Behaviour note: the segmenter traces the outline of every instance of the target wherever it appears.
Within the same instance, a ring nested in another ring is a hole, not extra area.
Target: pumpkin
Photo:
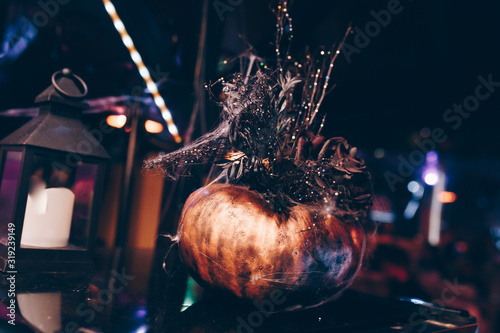
[[[275,304],[277,308],[293,309],[314,306],[329,300],[350,284],[360,267],[366,244],[366,236],[361,223],[355,222],[343,223],[334,216],[325,212],[319,212],[316,217],[317,210],[310,205],[300,204],[291,207],[286,217],[274,212],[260,194],[243,186],[224,184],[214,184],[197,190],[190,195],[184,206],[178,230],[179,242],[181,256],[192,275],[201,285],[214,290],[228,291],[238,297],[260,302],[275,298],[278,293],[281,304]]]
[[[325,120],[316,115],[322,99],[315,88],[320,86],[325,95],[329,73],[321,84],[317,82],[319,76],[308,75],[321,69],[294,75],[281,69],[273,72],[258,71],[252,76],[235,75],[232,79],[222,82],[224,97],[220,126],[179,150],[166,154],[162,153],[146,161],[145,168],[161,170],[166,176],[175,179],[193,165],[211,164],[223,170],[215,178],[225,179],[228,184],[215,183],[191,193],[184,206],[175,239],[179,241],[181,257],[195,279],[203,286],[255,301],[273,301],[276,309],[294,309],[314,306],[332,299],[350,284],[360,268],[368,239],[373,230],[367,212],[371,199],[371,178],[362,159],[357,158],[357,150],[341,137],[326,138],[320,135]],[[336,51],[332,57],[329,70],[333,67]]]

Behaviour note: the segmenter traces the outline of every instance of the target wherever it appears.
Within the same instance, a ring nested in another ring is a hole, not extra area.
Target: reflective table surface
[[[0,291],[2,302],[0,309],[0,332],[194,332],[198,333],[217,332],[396,332],[477,332],[476,320],[465,311],[441,307],[416,299],[387,299],[348,290],[337,300],[316,308],[302,311],[273,313],[272,302],[258,304],[221,296],[214,296],[194,287],[182,265],[176,248],[166,240],[159,240],[156,250],[134,250],[102,249],[96,252],[96,271],[79,274],[17,274],[14,293],[5,279]],[[14,314],[15,325],[11,325]]]

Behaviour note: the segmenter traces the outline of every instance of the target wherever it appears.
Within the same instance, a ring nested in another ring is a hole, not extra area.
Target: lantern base
[[[96,271],[95,263],[91,260],[73,261],[70,262],[66,261],[59,261],[55,260],[51,261],[45,260],[37,260],[32,258],[31,260],[24,260],[21,258],[16,258],[14,267],[10,266],[11,262],[7,258],[0,257],[0,275],[3,276],[11,274],[18,274],[18,276],[29,273],[45,273],[43,274],[60,273],[77,274],[79,273],[88,274]]]

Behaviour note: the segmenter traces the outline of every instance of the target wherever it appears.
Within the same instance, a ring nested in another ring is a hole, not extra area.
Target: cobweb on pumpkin
[[[357,150],[341,138],[326,139],[320,135],[325,117],[317,116],[329,85],[330,75],[340,48],[332,48],[330,61],[324,61],[318,69],[313,61],[305,62],[302,70],[288,66],[285,74],[282,67],[274,71],[257,69],[254,74],[236,74],[227,79],[221,79],[209,86],[210,94],[214,85],[221,84],[224,100],[218,102],[222,110],[219,124],[215,129],[186,146],[172,153],[159,155],[147,160],[143,166],[147,169],[161,170],[167,177],[175,179],[193,165],[212,163],[223,168],[215,179],[226,178],[229,183],[246,185],[263,195],[275,212],[287,214],[290,207],[300,203],[320,203],[329,205],[336,204],[337,212],[345,219],[364,213],[371,196],[371,182],[363,161],[356,158]]]
[[[269,282],[271,290],[280,290],[285,297],[294,297],[293,293],[298,292],[302,295],[314,294],[323,295],[323,291],[327,289],[334,289],[335,293],[327,292],[320,302],[309,305],[308,301],[301,302],[300,300],[293,305],[281,309],[278,311],[292,311],[313,308],[326,303],[339,297],[344,289],[348,287],[354,280],[363,263],[361,259],[365,255],[368,240],[362,236],[359,248],[359,253],[355,253],[354,247],[347,245],[353,241],[350,234],[339,231],[344,227],[339,224],[332,226],[338,230],[332,232],[341,238],[332,241],[316,234],[317,229],[313,228],[302,231],[311,233],[312,246],[305,247],[303,255],[309,261],[304,261],[304,271],[290,271],[256,272],[247,278],[247,282],[258,284],[262,281]],[[166,236],[174,242],[173,246],[178,245],[181,240],[190,244],[190,248],[194,249],[200,255],[207,259],[219,269],[230,275],[235,279],[242,278],[240,274],[224,269],[224,259],[220,257],[211,257],[205,254],[199,247],[200,243],[193,240],[183,233],[183,226],[184,212],[180,219],[180,227],[176,236]],[[333,274],[337,282],[333,284],[325,284],[324,279],[325,274]],[[198,196],[206,195],[201,191],[197,191],[191,200],[196,201]],[[308,283],[304,285],[294,282],[301,279],[307,279]],[[330,249],[335,251],[318,251],[318,249]],[[337,264],[341,258],[342,264]],[[323,258],[326,254],[330,258]],[[310,214],[315,214],[313,209]]]
[[[239,73],[206,85],[211,96],[221,107],[220,123],[216,128],[184,147],[171,153],[162,153],[145,161],[144,168],[148,170],[159,170],[168,178],[175,179],[185,174],[191,165],[210,164],[219,166],[222,170],[214,177],[216,181],[224,178],[227,183],[244,185],[261,194],[275,212],[286,219],[292,206],[306,203],[317,218],[312,220],[319,225],[324,217],[331,214],[343,223],[356,222],[372,225],[367,216],[367,209],[371,202],[372,189],[370,176],[362,160],[357,157],[357,150],[340,137],[327,139],[321,135],[326,116],[320,109],[326,95],[332,88],[330,81],[334,64],[351,29],[347,28],[346,34],[340,43],[323,52],[322,62],[310,56],[303,62],[294,62],[289,55],[292,28],[292,22],[285,1],[280,1],[275,13],[277,18],[276,47],[276,70],[267,69],[267,65],[261,67],[253,61],[257,58],[252,49],[248,52],[249,66],[245,74]],[[271,277],[277,287],[286,285],[289,278],[285,275]],[[177,245],[182,237],[182,216],[178,233],[175,237],[166,235]],[[220,85],[224,100],[218,100],[214,91]],[[316,228],[304,230],[316,239]],[[353,274],[339,291],[348,286],[356,274]],[[363,239],[361,258],[367,250]],[[361,266],[361,260],[355,268],[356,273]],[[310,273],[314,274],[315,270],[293,274]],[[264,275],[256,279],[271,279]],[[217,258],[208,258],[215,263]]]

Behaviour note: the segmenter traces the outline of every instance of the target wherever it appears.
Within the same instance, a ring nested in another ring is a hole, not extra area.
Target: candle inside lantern
[[[61,187],[46,189],[44,185],[40,185],[28,195],[21,239],[21,246],[28,246],[48,248],[67,247],[70,233],[75,197],[74,193],[69,189]]]

